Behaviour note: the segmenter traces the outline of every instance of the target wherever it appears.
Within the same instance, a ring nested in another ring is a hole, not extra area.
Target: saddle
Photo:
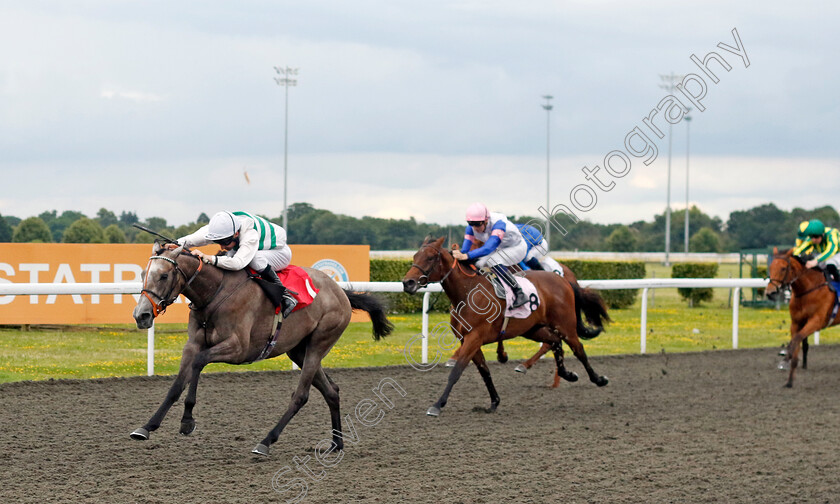
[[[826,328],[835,319],[837,315],[840,310],[840,282],[834,280],[831,274],[827,269],[823,271],[825,278],[826,282],[830,290],[835,293],[834,300],[834,304],[831,312],[826,323]]]
[[[278,277],[289,293],[299,302],[291,312],[297,311],[311,304],[317,294],[318,289],[314,288],[310,277],[303,268],[291,265],[277,273]],[[257,271],[249,267],[247,270],[249,277],[256,281],[273,305],[276,311],[280,310],[282,301],[283,287],[278,284],[263,279]]]
[[[539,297],[535,287],[528,279],[514,275],[513,277],[517,282],[529,301],[529,302],[517,308],[511,309],[514,297],[512,289],[501,281],[491,268],[486,276],[490,281],[494,289],[495,295],[506,302],[506,308],[504,314],[506,318],[527,318],[533,310],[537,308],[540,302]]]
[[[310,277],[301,267],[291,265],[276,274],[287,291],[294,296],[298,302],[292,312],[297,311],[311,304],[316,296],[319,289],[314,288]],[[253,362],[259,361],[269,357],[275,346],[283,323],[282,310],[282,300],[283,288],[278,284],[263,279],[257,271],[249,267],[247,271],[250,278],[257,282],[273,305],[275,309],[274,320],[272,324],[273,332],[263,349]]]

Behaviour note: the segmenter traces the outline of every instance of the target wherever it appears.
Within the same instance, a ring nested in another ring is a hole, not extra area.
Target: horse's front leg
[[[240,362],[245,360],[243,353],[243,346],[239,344],[241,340],[235,335],[212,347],[203,350],[197,353],[192,362],[192,368],[191,379],[189,383],[189,390],[184,405],[184,411],[179,432],[183,435],[189,435],[195,430],[195,421],[192,414],[196,401],[198,380],[203,369],[208,364],[214,362]]]
[[[475,353],[472,360],[476,366],[488,390],[490,396],[491,402],[490,408],[486,411],[489,413],[495,412],[500,402],[500,398],[493,383],[486,360],[480,347]]]
[[[432,416],[439,416],[441,410],[446,404],[450,393],[454,385],[459,379],[463,371],[473,357],[477,350],[479,350],[483,342],[482,335],[480,332],[474,331],[467,334],[463,339],[462,346],[459,350],[459,356],[455,364],[450,373],[448,381],[443,393],[436,403],[427,410],[427,415]]]
[[[186,385],[192,380],[193,367],[193,363],[195,356],[199,351],[198,345],[188,340],[182,352],[182,357],[179,372],[175,380],[167,394],[162,404],[148,422],[142,427],[137,429],[130,434],[131,438],[137,440],[147,440],[152,432],[159,428],[162,421],[173,404],[177,401]]]
[[[816,317],[810,319],[798,330],[794,323],[791,324],[792,335],[788,347],[785,359],[789,364],[789,376],[785,387],[792,388],[796,368],[798,364],[798,356],[802,342],[812,333],[819,329],[821,324]]]

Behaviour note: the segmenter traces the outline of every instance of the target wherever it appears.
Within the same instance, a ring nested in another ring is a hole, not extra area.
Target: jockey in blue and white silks
[[[474,260],[477,267],[489,267],[495,271],[498,277],[510,286],[516,298],[511,307],[515,308],[521,306],[528,301],[516,281],[506,268],[517,264],[525,258],[527,251],[527,245],[518,228],[513,224],[501,213],[489,212],[482,203],[474,203],[468,208],[466,215],[467,225],[465,231],[465,239],[461,249],[453,254],[458,260]],[[477,240],[484,243],[480,248],[470,251],[471,247]]]
[[[527,224],[516,224],[526,242],[527,248],[526,258],[522,262],[533,270],[546,270],[541,263],[542,258],[548,254],[548,243],[538,229]]]
[[[281,227],[261,217],[245,212],[231,212],[223,211],[215,214],[208,224],[191,234],[178,239],[178,244],[190,247],[198,247],[214,243],[219,245],[226,255],[204,255],[200,250],[193,250],[192,254],[209,264],[228,270],[239,270],[250,267],[259,272],[265,280],[282,285],[276,273],[290,265],[292,254],[286,242],[286,231]],[[297,301],[286,291],[283,295],[283,316],[289,316]]]

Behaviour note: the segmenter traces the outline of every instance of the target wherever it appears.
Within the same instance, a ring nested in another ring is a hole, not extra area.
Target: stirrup
[[[282,313],[284,319],[288,317],[294,309],[298,303],[296,299],[287,292],[283,294],[282,299],[284,307]]]

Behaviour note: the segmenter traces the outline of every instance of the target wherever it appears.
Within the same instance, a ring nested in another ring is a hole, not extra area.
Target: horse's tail
[[[606,306],[602,298],[596,291],[586,288],[582,288],[575,284],[571,284],[574,292],[575,304],[577,319],[577,334],[582,339],[591,339],[596,337],[604,330],[603,326],[605,322],[611,322]],[[587,327],[583,322],[584,317],[589,324],[595,327]]]
[[[387,319],[385,311],[387,306],[377,297],[370,294],[353,292],[345,290],[347,296],[353,309],[360,309],[368,313],[371,319],[373,326],[373,336],[376,341],[383,337],[389,335],[395,326]]]

